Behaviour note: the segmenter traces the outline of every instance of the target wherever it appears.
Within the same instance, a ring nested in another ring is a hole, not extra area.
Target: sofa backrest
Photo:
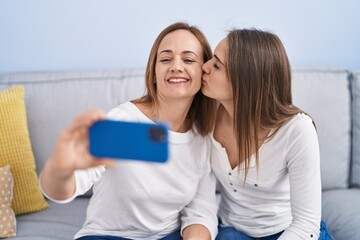
[[[311,116],[315,122],[319,139],[320,149],[322,186],[323,190],[339,188],[347,188],[349,185],[349,171],[351,155],[351,100],[349,74],[347,71],[324,70],[293,70],[293,80],[292,84],[294,104],[301,108]]]
[[[17,85],[24,85],[29,130],[38,172],[42,169],[44,163],[51,153],[57,136],[61,130],[71,122],[74,116],[89,108],[99,108],[106,111],[121,103],[142,96],[145,90],[144,69],[137,70],[111,71],[77,71],[33,73],[0,74],[0,90]],[[348,71],[322,70],[293,70],[293,93],[294,103],[308,113],[315,121],[319,138],[321,159],[322,189],[346,188],[349,186],[349,172],[351,153],[351,97]],[[353,156],[354,160],[351,183],[360,186],[360,148],[353,148]],[[360,74],[354,74],[353,88],[354,102],[353,109],[360,109]],[[355,143],[360,144],[360,111],[356,110],[353,115],[354,131],[353,138]]]
[[[353,123],[353,138],[352,165],[351,180],[350,185],[356,187],[360,187],[360,72],[357,72],[352,75],[352,98],[353,100],[352,105],[353,115],[352,113],[353,119],[352,117]]]
[[[108,71],[83,71],[51,72],[4,74],[0,75],[0,90],[6,89],[13,86],[22,85],[25,87],[25,99],[28,121],[28,125],[31,142],[36,162],[36,167],[38,174],[45,162],[52,152],[55,141],[60,131],[70,123],[75,116],[89,108],[98,108],[106,111],[119,104],[143,95],[145,90],[144,70]]]

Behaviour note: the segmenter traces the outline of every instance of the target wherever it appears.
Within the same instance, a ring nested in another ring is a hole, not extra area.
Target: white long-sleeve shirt
[[[210,160],[211,146],[211,141],[209,137],[204,137],[196,133],[196,130],[191,130],[185,133],[180,133],[169,131],[169,160],[165,163],[152,163],[129,160],[122,160],[118,161],[115,168],[107,169],[100,167],[75,172],[76,184],[76,191],[73,197],[63,202],[68,202],[89,190],[93,184],[93,193],[88,206],[86,219],[82,229],[76,234],[75,238],[87,235],[108,235],[134,239],[159,239],[179,229],[183,230],[187,226],[194,224],[201,224],[209,229],[213,240],[217,233],[217,207],[215,193],[215,178],[211,172]],[[109,119],[142,122],[151,122],[132,102],[127,102],[111,110],[108,114]]]
[[[278,130],[274,137],[261,146],[259,152],[259,167],[257,172],[255,155],[251,156],[250,166],[247,178],[244,185],[244,173],[242,167],[231,168],[225,149],[212,137],[213,146],[211,159],[212,169],[218,180],[222,196],[218,214],[223,226],[231,226],[248,235],[254,237],[268,236],[285,230],[279,239],[284,240],[291,240],[318,239],[321,216],[321,187],[319,146],[316,131],[310,118],[303,114],[298,114]]]

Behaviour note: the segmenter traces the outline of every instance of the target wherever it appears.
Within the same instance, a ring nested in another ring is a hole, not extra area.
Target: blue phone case
[[[95,123],[89,130],[89,140],[90,152],[93,156],[120,159],[129,159],[156,162],[165,162],[168,158],[168,130],[166,125],[161,123],[157,124],[147,123],[131,122],[108,120],[102,120]]]

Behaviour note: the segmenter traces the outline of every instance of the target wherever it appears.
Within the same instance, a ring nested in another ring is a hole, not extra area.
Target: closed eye
[[[164,58],[159,60],[161,61],[159,62],[166,63],[167,63],[171,61],[171,59],[169,58]]]
[[[196,61],[190,58],[185,58],[183,61],[187,63],[192,63]]]
[[[219,69],[219,65],[216,63],[214,63],[213,66],[215,69]]]

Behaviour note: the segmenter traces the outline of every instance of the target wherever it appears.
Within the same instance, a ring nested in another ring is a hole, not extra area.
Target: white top
[[[193,224],[201,224],[208,228],[213,240],[217,233],[217,207],[215,193],[215,178],[211,172],[210,159],[210,153],[211,141],[209,137],[204,137],[192,130],[185,133],[181,133],[169,131],[169,160],[165,163],[153,163],[130,160],[121,160],[116,163],[116,167],[105,170],[104,167],[75,171],[76,183],[76,192],[72,198],[62,202],[68,202],[87,191],[93,185],[93,194],[88,205],[86,220],[81,230],[76,234],[75,238],[87,235],[108,235],[134,239],[159,239],[179,229],[183,230],[187,226]],[[111,110],[108,114],[109,119],[142,122],[151,122],[132,102],[127,102]]]
[[[259,148],[259,167],[257,173],[255,154],[251,157],[249,170],[245,185],[243,167],[231,169],[226,150],[212,137],[213,146],[211,158],[212,169],[219,182],[219,186],[222,196],[218,214],[223,226],[231,226],[248,235],[254,237],[268,236],[285,230],[279,239],[295,240],[318,239],[321,216],[321,187],[319,146],[316,131],[309,116],[302,114],[298,114],[278,130],[274,137]]]

